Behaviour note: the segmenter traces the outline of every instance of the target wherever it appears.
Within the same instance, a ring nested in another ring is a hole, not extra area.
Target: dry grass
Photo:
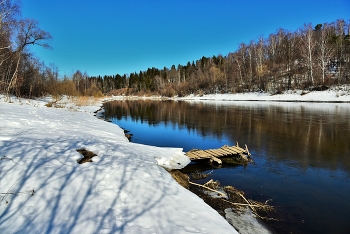
[[[188,189],[189,187],[189,177],[185,174],[184,174],[178,170],[171,170],[173,171],[169,171],[169,172],[174,179],[182,186]]]
[[[202,179],[207,177],[210,176],[213,171],[213,170],[211,171],[210,172],[206,174],[202,173],[200,173],[197,171],[195,171],[190,174],[191,178],[191,179],[196,180]]]
[[[77,106],[85,106],[96,105],[94,104],[99,103],[102,98],[96,97],[80,96],[72,98],[72,102]]]
[[[94,152],[86,150],[87,149],[77,149],[76,151],[80,153],[82,156],[83,154],[83,158],[82,158],[77,161],[80,165],[81,164],[88,162],[93,162],[92,159],[95,156],[97,156]]]

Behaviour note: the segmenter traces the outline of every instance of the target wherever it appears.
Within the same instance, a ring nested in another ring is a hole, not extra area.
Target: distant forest
[[[350,20],[339,19],[333,22],[314,25],[306,24],[294,32],[280,29],[266,37],[260,37],[248,43],[241,43],[237,50],[226,55],[220,55],[209,57],[202,57],[195,61],[190,61],[185,64],[173,65],[169,68],[149,68],[145,71],[133,72],[129,74],[117,74],[109,76],[91,76],[78,70],[70,77],[59,77],[59,68],[52,64],[47,65],[30,53],[30,46],[35,45],[50,47],[47,42],[51,37],[50,33],[40,29],[36,20],[20,18],[20,10],[18,1],[2,0],[0,4],[0,93],[12,94],[28,97],[47,95],[74,95],[101,96],[105,94],[126,95],[160,95],[169,97],[193,94],[254,92],[269,92],[274,94],[296,89],[307,90],[321,89],[327,86],[350,84]]]
[[[101,76],[89,78],[105,93],[112,93],[123,88],[132,93],[146,93],[151,92],[165,96],[196,94],[251,92],[260,91],[274,93],[280,93],[286,90],[300,89],[304,90],[319,89],[325,86],[349,84],[350,80],[350,20],[346,21],[341,19],[330,23],[318,24],[314,27],[310,24],[306,24],[295,32],[279,29],[266,38],[262,37],[252,40],[249,44],[241,43],[236,51],[225,56],[221,55],[201,58],[183,65],[179,65],[161,69],[150,68],[146,71],[135,72],[128,75]]]

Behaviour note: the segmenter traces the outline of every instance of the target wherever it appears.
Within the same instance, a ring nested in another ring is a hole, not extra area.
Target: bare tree
[[[325,79],[326,69],[329,62],[329,61],[334,53],[334,51],[331,45],[329,44],[328,39],[330,35],[330,27],[329,25],[325,23],[318,31],[317,29],[317,63],[322,73],[322,82],[324,85]]]
[[[18,76],[18,70],[21,58],[26,49],[30,45],[36,45],[41,46],[45,48],[49,48],[50,47],[45,41],[52,38],[49,33],[42,30],[38,27],[38,22],[32,19],[25,19],[18,22],[17,30],[16,41],[15,40],[16,46],[14,52],[16,60],[16,64],[13,72],[7,87],[7,97],[9,97],[10,90],[15,86]]]
[[[248,55],[249,63],[249,78],[250,88],[252,88],[251,85],[252,87],[253,75],[253,65],[252,67],[253,61],[253,54],[252,56],[254,43],[252,40],[246,50]]]
[[[345,21],[342,19],[340,19],[335,22],[336,39],[336,43],[337,59],[339,66],[338,71],[338,82],[342,83],[343,79],[343,71],[344,51],[345,48],[344,43],[345,25]]]
[[[12,57],[12,47],[13,45],[11,41],[11,37],[13,33],[13,30],[15,27],[16,22],[15,17],[19,12],[19,6],[16,1],[14,4],[11,0],[0,0],[0,71],[1,75],[0,80],[0,91],[4,91],[6,86],[6,80],[9,69],[8,65],[12,63],[9,61]]]
[[[238,53],[234,53],[233,58],[234,56],[234,60],[237,64],[237,68],[239,73],[240,81],[240,85],[243,86],[243,79],[242,70],[242,66],[241,64],[242,60],[240,60]]]
[[[314,40],[313,34],[313,30],[311,24],[305,24],[303,29],[301,31],[300,29],[301,35],[301,42],[302,40],[301,49],[301,54],[304,59],[305,59],[307,67],[308,67],[308,73],[309,77],[311,80],[312,85],[314,85],[313,65],[314,49],[316,44]]]
[[[265,83],[263,78],[266,72],[265,51],[265,43],[263,38],[261,37],[260,36],[259,41],[255,46],[254,48],[255,50],[256,60],[255,58],[256,64],[256,73],[258,77],[259,81],[259,88],[261,89],[265,88]]]
[[[236,61],[239,69],[242,84],[246,81],[247,77],[247,58],[247,46],[243,43],[241,44],[240,45],[238,51],[237,50],[238,54]]]

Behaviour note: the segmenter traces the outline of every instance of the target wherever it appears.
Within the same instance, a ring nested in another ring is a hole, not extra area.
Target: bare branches
[[[212,180],[211,180],[204,184],[205,185],[195,183],[190,181],[189,180],[189,184],[198,186],[216,193],[223,197],[220,200],[238,207],[244,206],[242,207],[249,207],[255,216],[261,219],[279,221],[276,219],[259,215],[259,211],[269,212],[267,211],[274,211],[274,207],[268,204],[269,200],[268,200],[264,203],[257,202],[255,201],[249,200],[245,197],[243,192],[235,189],[235,188],[231,186],[227,186],[222,189],[227,193],[225,193],[218,191],[219,187],[219,183]],[[213,188],[210,184],[214,184]]]
[[[22,51],[28,45],[37,45],[42,46],[45,48],[50,48],[49,44],[44,41],[51,39],[52,38],[50,34],[51,33],[49,33],[38,28],[38,22],[32,19],[24,19],[26,20],[21,20],[19,23],[19,31],[17,37],[17,43],[18,49],[16,50]]]
[[[308,73],[310,74],[308,74],[311,79],[312,85],[314,85],[313,62],[314,54],[314,48],[316,45],[315,40],[314,42],[313,30],[311,26],[311,24],[305,24],[303,30],[301,30],[301,39],[302,45],[300,49],[301,49],[301,54],[305,59],[307,61]]]
[[[14,162],[15,161],[11,158],[6,157],[8,156],[4,156],[0,158],[0,162],[2,160],[10,160]]]
[[[18,180],[13,184],[12,184],[6,193],[1,193],[3,194],[5,195],[1,198],[0,204],[4,201],[11,192],[10,192],[12,188],[21,178],[22,177],[18,178]]]
[[[8,50],[13,56],[9,57],[15,61],[15,67],[10,67],[12,74],[8,74],[7,79],[4,79],[3,83],[8,86],[6,88],[7,99],[8,99],[10,92],[16,85],[20,87],[20,84],[17,84],[18,72],[22,57],[28,45],[37,45],[41,46],[45,48],[50,48],[49,43],[48,45],[47,40],[52,39],[51,34],[43,30],[38,27],[38,22],[32,19],[25,19],[23,20],[19,20],[16,25],[16,39],[13,46],[11,45],[7,45]],[[1,66],[5,60],[1,60],[0,62]],[[0,58],[6,58],[1,55],[0,53]],[[14,50],[10,49],[14,46]],[[12,61],[10,64],[13,65]]]

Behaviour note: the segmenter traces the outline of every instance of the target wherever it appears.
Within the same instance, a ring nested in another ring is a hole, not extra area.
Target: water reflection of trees
[[[128,100],[126,101],[116,101],[105,103],[106,117],[113,117],[119,119],[131,117],[133,121],[141,121],[153,125],[163,124],[168,125],[177,125],[181,128],[185,128],[190,132],[195,131],[204,136],[212,135],[220,139],[224,134],[233,142],[238,140],[245,143],[258,154],[272,155],[272,160],[289,160],[293,162],[297,161],[302,166],[327,167],[333,169],[341,167],[350,172],[350,139],[350,107],[328,109],[324,108],[320,109],[311,108],[300,105],[244,105],[244,103],[226,106],[208,103],[193,103],[182,101],[136,101]]]

